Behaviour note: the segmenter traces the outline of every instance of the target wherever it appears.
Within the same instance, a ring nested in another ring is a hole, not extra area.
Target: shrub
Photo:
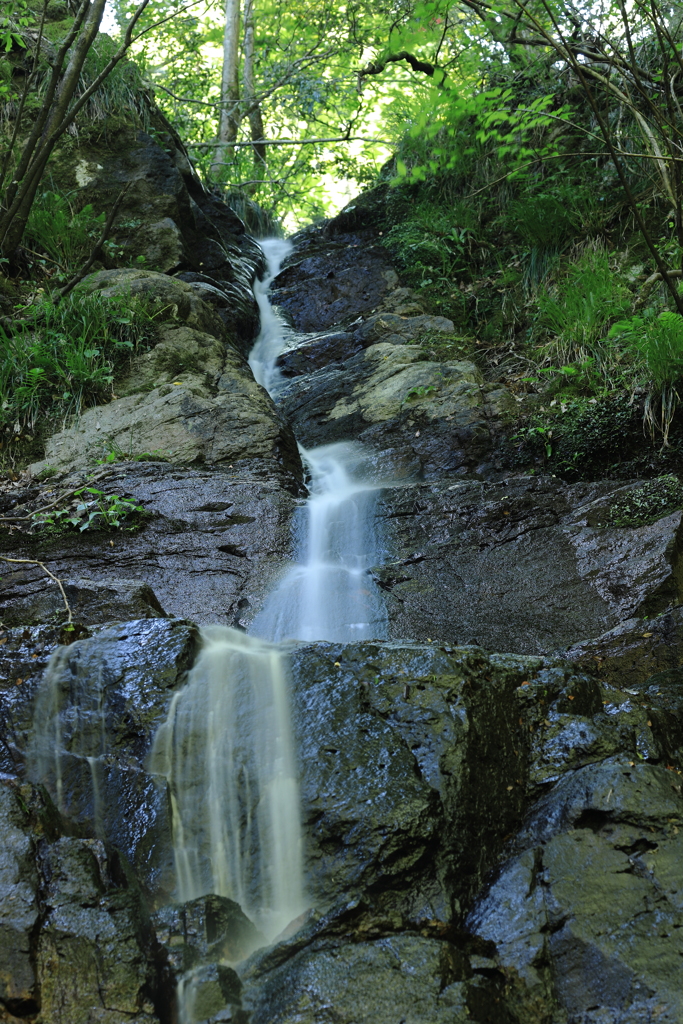
[[[683,484],[674,476],[669,475],[649,482],[641,487],[616,499],[609,509],[605,525],[621,527],[638,527],[652,523],[672,512],[683,509]]]
[[[610,333],[611,338],[622,343],[636,355],[646,377],[644,382],[648,392],[645,404],[645,421],[653,438],[657,431],[661,432],[664,444],[668,444],[668,436],[672,420],[680,398],[677,387],[683,378],[683,317],[676,313],[666,310],[657,314],[652,310],[642,316],[615,323]]]
[[[101,233],[105,220],[105,214],[95,215],[91,205],[87,205],[78,212],[74,212],[66,195],[51,191],[47,191],[38,196],[32,207],[24,236],[24,246],[38,255],[46,255],[56,271],[58,280],[72,276],[87,259]]]

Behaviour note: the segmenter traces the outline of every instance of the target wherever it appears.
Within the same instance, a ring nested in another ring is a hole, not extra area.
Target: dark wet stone
[[[438,937],[424,929],[421,933],[400,930],[400,919],[376,918],[349,909],[312,924],[288,944],[277,945],[271,950],[256,954],[239,969],[244,984],[242,1005],[250,1012],[253,1024],[276,1020],[285,1024],[315,1024],[326,1020],[349,1024],[392,1024],[398,1019],[413,1024],[427,1020],[455,1024],[471,1020],[483,1024],[513,1024],[505,1006],[507,993],[504,975],[491,958],[469,957],[445,935]],[[484,970],[477,961],[486,962]]]
[[[296,377],[306,374],[335,362],[342,362],[363,348],[352,332],[332,329],[328,331],[311,335],[295,335],[293,340],[278,358],[277,363],[284,377]]]
[[[179,467],[164,463],[118,463],[97,485],[105,491],[131,497],[153,515],[137,532],[75,531],[56,536],[0,536],[0,545],[14,557],[34,558],[45,562],[56,576],[66,582],[85,576],[98,586],[114,578],[135,579],[140,587],[150,586],[167,614],[199,621],[239,626],[252,609],[258,607],[280,573],[282,561],[290,555],[292,542],[289,518],[297,504],[295,496],[277,479],[262,476],[264,465],[219,469]],[[22,609],[47,601],[57,609],[56,587],[38,566],[26,565],[2,572],[0,597],[9,615],[23,615]],[[121,609],[115,609],[114,618],[121,618]]]
[[[294,719],[302,766],[301,795],[311,901],[322,909],[350,894],[369,893],[415,920],[449,919],[453,908],[470,898],[502,849],[503,838],[516,829],[529,798],[526,782],[532,732],[520,695],[521,684],[533,679],[539,693],[553,687],[559,700],[570,684],[568,670],[543,668],[540,659],[489,658],[481,651],[395,643],[346,645],[317,644],[298,649],[293,655]]]
[[[586,637],[597,636],[643,609],[663,609],[679,595],[679,513],[646,527],[631,529],[591,527],[586,521],[595,503],[605,502],[616,489],[609,483],[567,485],[550,478],[517,477],[495,484],[472,482],[405,485],[384,491],[377,504],[387,546],[396,559],[372,570],[385,592],[392,636],[438,637],[451,642],[476,643],[489,649],[536,653],[552,651]],[[583,666],[596,664],[591,655],[612,649],[600,640],[567,654]],[[663,618],[659,627],[646,623],[640,633],[660,629],[659,651],[672,663],[662,631],[672,634],[674,620]],[[640,647],[631,643],[615,663],[615,679],[624,664],[633,662]],[[613,647],[621,643],[617,627]],[[637,669],[640,676],[653,672]]]
[[[468,921],[477,936],[494,941],[506,972],[522,980],[516,1008],[521,1020],[550,1020],[557,1005],[575,1024],[631,1024],[645,1020],[679,1021],[683,1008],[677,974],[683,947],[680,925],[682,905],[683,802],[679,775],[659,766],[609,761],[568,774],[531,812],[529,822],[516,842],[521,852],[506,863],[487,894],[480,898]]]
[[[35,626],[4,629],[0,630],[0,776],[11,777],[24,774],[25,754],[33,725],[33,708],[36,693],[39,687],[43,672],[55,647],[62,642],[61,626]]]
[[[271,289],[272,300],[285,314],[298,332],[315,332],[343,323],[378,307],[390,289],[385,274],[394,272],[387,250],[373,243],[375,238],[367,234],[337,235],[334,240],[326,239],[322,232],[309,232],[299,240],[295,254],[290,258],[286,267],[276,279]]]
[[[64,583],[64,591],[75,622],[85,625],[110,621],[165,617],[165,613],[151,587],[137,580],[104,578],[97,581],[82,579]],[[17,599],[7,592],[0,597],[0,614],[6,626],[35,625],[52,621],[65,622],[67,615],[64,600],[58,588],[54,585],[33,595]]]
[[[4,1009],[22,1019],[39,1014],[39,1020],[55,1024],[154,1024],[159,1021],[156,1008],[164,1005],[161,981],[165,973],[138,887],[117,856],[98,841],[60,835],[62,823],[47,797],[28,785],[12,786],[0,783],[0,821],[3,837],[0,868],[0,1016]]]
[[[197,629],[179,620],[158,619],[137,621],[105,627],[97,635],[56,650],[33,703],[35,725],[33,745],[23,752],[33,779],[45,784],[63,814],[91,834],[106,838],[131,861],[149,891],[157,892],[173,885],[173,868],[166,793],[146,771],[146,762],[156,730],[165,717],[174,691],[182,684],[197,650]]]
[[[600,636],[576,644],[562,652],[562,656],[597,673],[605,684],[623,688],[634,687],[639,689],[653,676],[675,670],[683,664],[683,607],[674,607],[651,618],[629,618]]]
[[[177,975],[201,965],[216,961],[239,962],[251,954],[256,948],[266,945],[266,941],[235,901],[213,894],[209,894],[183,904],[169,904],[157,910],[153,916],[157,937],[165,949],[170,963]]]

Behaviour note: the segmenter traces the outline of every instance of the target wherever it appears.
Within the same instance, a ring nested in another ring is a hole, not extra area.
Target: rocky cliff
[[[29,562],[6,568],[1,585],[0,804],[5,841],[0,860],[0,1020],[58,1024],[176,1021],[176,979],[191,969],[197,986],[196,1020],[250,1024],[447,1024],[626,1024],[681,1021],[683,733],[681,510],[630,521],[626,512],[643,493],[644,481],[589,479],[578,483],[511,468],[503,452],[519,403],[502,383],[485,380],[477,363],[439,347],[454,325],[423,310],[378,244],[382,220],[364,203],[300,237],[271,294],[292,326],[277,405],[256,382],[245,359],[259,327],[250,284],[262,267],[261,251],[229,209],[204,191],[173,136],[157,141],[139,131],[121,154],[90,146],[59,173],[80,173],[79,186],[97,206],[129,180],[128,214],[141,222],[135,241],[147,269],[100,269],[79,286],[84,294],[145,295],[161,309],[155,345],[132,360],[109,403],[91,409],[48,439],[44,459],[3,490],[1,553]],[[306,491],[296,440],[309,447],[351,437],[366,444],[384,487],[377,507],[385,558],[369,572],[386,599],[390,639],[381,643],[293,645],[289,652],[310,910],[267,948],[234,902],[215,895],[175,904],[169,802],[148,761],[154,735],[198,655],[198,622],[248,628],[293,552],[292,521]],[[143,507],[137,530],[35,528],[35,510],[67,506],[84,485]],[[64,599],[42,565],[62,581],[76,628],[67,629]]]

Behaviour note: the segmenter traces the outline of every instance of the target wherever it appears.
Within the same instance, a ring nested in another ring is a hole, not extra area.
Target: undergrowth
[[[683,319],[669,308],[669,299],[660,287],[647,294],[647,308],[638,312],[640,286],[647,276],[641,242],[624,221],[612,180],[569,161],[555,173],[496,184],[502,165],[465,156],[457,169],[422,182],[394,184],[385,195],[382,244],[388,249],[404,283],[413,289],[425,312],[443,315],[454,321],[453,335],[419,340],[431,359],[475,359],[489,381],[502,381],[520,398],[537,395],[536,403],[522,402],[525,410],[512,443],[515,464],[522,465],[527,457],[569,477],[594,474],[623,462],[620,432],[627,426],[632,455],[647,442],[660,452],[651,465],[660,467],[680,449],[670,430],[683,390]],[[490,187],[471,188],[486,178]]]
[[[112,397],[116,373],[128,365],[135,353],[153,345],[158,337],[154,316],[138,298],[132,301],[122,297],[104,298],[96,293],[88,296],[75,291],[57,305],[46,299],[23,309],[15,322],[0,327],[0,461],[12,464],[22,448],[51,429],[62,425],[86,407],[105,402]]]
[[[638,527],[652,523],[675,511],[683,509],[683,484],[674,476],[669,475],[649,482],[640,487],[617,498],[610,506],[605,525],[620,527]]]

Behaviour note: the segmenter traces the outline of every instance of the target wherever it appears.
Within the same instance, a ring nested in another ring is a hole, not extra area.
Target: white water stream
[[[309,641],[351,641],[386,638],[388,617],[379,591],[367,571],[380,558],[374,511],[378,485],[371,472],[368,458],[361,445],[351,442],[340,442],[313,449],[300,448],[302,459],[310,474],[309,496],[299,528],[298,561],[267,600],[255,619],[250,630],[253,634],[275,642],[290,639]],[[285,346],[288,330],[270,304],[268,288],[291,249],[289,244],[275,238],[260,242],[268,262],[268,274],[254,288],[261,315],[261,330],[249,359],[256,378],[270,392],[275,394],[281,379],[276,360]]]
[[[261,641],[304,640],[350,641],[387,636],[387,617],[379,592],[367,572],[379,554],[373,511],[377,489],[361,446],[347,441],[300,452],[310,475],[310,496],[299,518],[298,562],[288,571],[253,622],[250,637],[220,625],[202,630],[204,647],[185,688],[174,696],[166,723],[156,736],[151,769],[167,779],[171,795],[178,898],[183,901],[211,892],[234,899],[270,939],[305,908],[298,790],[288,708],[286,664],[277,648]],[[290,331],[271,306],[267,290],[292,247],[278,238],[261,242],[267,261],[267,273],[253,288],[261,316],[261,330],[249,359],[256,380],[275,395],[282,379],[276,363]],[[195,1024],[197,995],[194,971],[179,979],[178,1000],[181,1024]]]
[[[286,639],[345,642],[387,636],[387,619],[381,596],[367,570],[379,559],[379,542],[374,523],[374,504],[378,491],[367,455],[358,443],[346,442],[300,451],[308,471],[310,496],[295,518],[296,562],[285,574],[252,623],[251,636],[220,625],[202,628],[203,648],[183,688],[174,694],[166,720],[157,733],[147,768],[167,783],[171,803],[177,898],[181,903],[211,893],[234,899],[269,941],[306,908],[296,759],[290,722],[286,658],[275,644]],[[98,833],[103,830],[100,777],[108,760],[106,679],[89,677],[73,682],[69,669],[70,648],[63,648],[50,661],[38,707],[34,759],[38,780],[46,782],[61,808],[64,802],[64,776],[68,773],[68,789],[84,805],[73,809],[87,817],[91,805]],[[292,246],[279,238],[262,242],[269,270],[254,289],[261,316],[261,331],[249,359],[257,381],[274,395],[282,379],[276,363],[290,331],[270,305],[268,289]],[[195,971],[189,971],[177,982],[179,1024],[195,1024],[201,1000]]]
[[[150,765],[152,771],[167,778],[171,800],[178,897],[183,902],[212,892],[235,900],[263,933],[271,939],[304,909],[298,788],[290,725],[285,660],[277,648],[220,625],[202,629],[204,646],[185,687],[174,695],[166,722],[157,733]]]

